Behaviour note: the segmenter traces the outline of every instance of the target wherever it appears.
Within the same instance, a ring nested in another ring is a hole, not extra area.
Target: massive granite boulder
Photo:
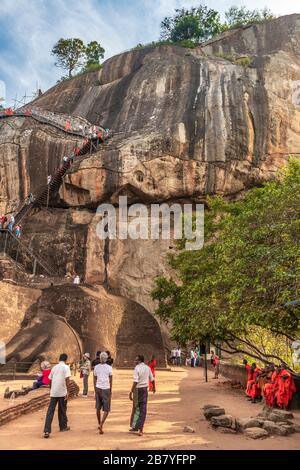
[[[159,367],[165,365],[165,352],[160,328],[153,316],[137,303],[121,297],[110,294],[101,286],[79,286],[66,283],[39,289],[19,286],[14,286],[0,282],[0,292],[4,295],[2,308],[0,312],[1,328],[1,339],[6,345],[6,362],[16,361],[21,369],[29,369],[31,364],[38,359],[42,362],[46,357],[52,364],[56,362],[60,353],[67,352],[70,362],[80,361],[84,352],[89,351],[94,357],[97,350],[110,350],[116,365],[121,367],[134,365],[134,359],[137,354],[144,354],[147,360],[151,359],[151,355],[155,353]],[[16,309],[16,300],[19,304]]]
[[[84,117],[92,123],[110,128],[114,135],[97,153],[76,161],[66,176],[57,196],[51,199],[49,208],[32,215],[24,221],[24,238],[36,252],[52,261],[60,277],[78,274],[91,285],[103,285],[112,294],[137,302],[152,313],[155,307],[149,296],[155,276],[169,272],[167,254],[174,249],[174,243],[160,240],[116,240],[104,242],[97,237],[96,228],[99,221],[96,211],[99,204],[109,201],[117,206],[119,195],[127,196],[129,203],[174,202],[204,201],[209,194],[220,194],[229,198],[239,197],[248,189],[272,178],[287,161],[290,155],[300,155],[300,15],[290,15],[261,24],[230,31],[193,50],[172,46],[149,47],[124,53],[107,60],[100,71],[83,75],[60,83],[35,100],[34,105],[45,110]],[[78,139],[28,117],[3,120],[0,124],[0,205],[2,211],[12,212],[31,190],[34,194],[59,164],[63,156],[75,146]]]

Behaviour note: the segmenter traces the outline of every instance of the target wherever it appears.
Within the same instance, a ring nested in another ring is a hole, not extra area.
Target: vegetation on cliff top
[[[171,258],[171,265],[176,270],[180,281],[176,282],[172,279],[158,278],[152,297],[160,302],[156,313],[160,319],[171,324],[173,337],[182,344],[192,341],[196,343],[209,341],[213,343],[222,342],[223,349],[230,352],[243,352],[263,361],[283,359],[291,364],[290,342],[300,335],[300,306],[286,307],[285,303],[300,298],[300,218],[299,214],[300,198],[300,162],[292,159],[287,168],[274,180],[250,191],[243,200],[236,202],[226,202],[220,196],[209,199],[205,222],[205,245],[201,251],[180,251],[178,255]]]
[[[81,39],[77,38],[64,39],[62,38],[53,46],[52,53],[56,58],[55,66],[63,69],[68,72],[68,76],[62,78],[72,78],[75,71],[81,68],[80,73],[98,70],[101,68],[100,59],[103,59],[105,50],[97,41],[93,41],[86,45],[85,46]]]
[[[182,47],[193,48],[202,43],[228,30],[257,23],[265,22],[275,17],[271,11],[266,8],[259,10],[258,9],[250,10],[243,6],[241,7],[231,6],[225,13],[225,22],[222,22],[220,13],[216,10],[209,8],[205,5],[199,5],[198,7],[175,9],[175,14],[170,17],[165,17],[161,24],[161,35],[159,41],[146,44],[139,44],[136,48],[155,46],[166,44],[174,44]]]

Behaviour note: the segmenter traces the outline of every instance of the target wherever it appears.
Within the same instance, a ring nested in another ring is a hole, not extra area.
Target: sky
[[[105,59],[133,47],[139,43],[146,43],[159,39],[160,31],[160,23],[164,17],[172,15],[175,8],[197,6],[201,3],[217,10],[222,14],[232,5],[245,6],[251,9],[269,7],[277,16],[294,13],[300,13],[300,0],[160,0],[0,0],[0,97],[6,97],[5,106],[13,105],[13,98],[21,99],[25,94],[30,95],[39,88],[45,91],[56,83],[64,72],[53,65],[55,60],[51,53],[52,47],[61,38],[80,37],[85,43],[96,40],[106,49]]]

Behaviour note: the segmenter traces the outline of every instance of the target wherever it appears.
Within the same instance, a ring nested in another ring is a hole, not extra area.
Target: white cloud
[[[175,8],[188,7],[199,4],[202,0],[134,0],[130,1],[120,0],[13,0],[0,0],[0,22],[9,32],[5,33],[5,37],[0,38],[1,53],[0,58],[0,78],[6,81],[8,98],[17,93],[21,95],[35,90],[37,82],[43,90],[53,85],[63,73],[54,67],[54,59],[50,54],[52,47],[60,37],[80,37],[86,42],[93,40],[99,41],[106,48],[106,58],[130,48],[140,42],[148,42],[159,38],[160,21],[166,16],[171,15]],[[298,0],[264,0],[209,0],[205,3],[210,7],[223,11],[233,4],[240,5],[244,4],[250,8],[260,8],[267,6],[277,14],[286,14],[299,11],[300,7]],[[6,41],[3,49],[2,41]]]

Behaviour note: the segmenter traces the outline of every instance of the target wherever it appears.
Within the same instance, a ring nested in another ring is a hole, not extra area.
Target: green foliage
[[[193,49],[198,46],[194,42],[190,40],[186,40],[175,42],[173,42],[169,40],[162,40],[158,41],[154,41],[150,43],[145,44],[141,44],[141,43],[134,47],[132,50],[144,49],[152,47],[155,47],[169,45],[181,47],[186,48]]]
[[[209,198],[205,224],[205,245],[201,251],[182,251],[171,259],[171,265],[178,272],[179,283],[163,278],[158,279],[152,297],[160,302],[157,312],[161,319],[171,323],[172,332],[177,341],[184,343],[188,341],[221,341],[231,349],[241,341],[248,341],[249,329],[255,326],[277,335],[292,338],[299,336],[299,307],[285,308],[285,303],[300,297],[300,163],[292,159],[288,167],[275,181],[267,183],[262,187],[251,190],[242,201],[228,203],[219,197]],[[264,351],[259,351],[259,355],[265,356]],[[257,355],[254,348],[247,345]]]
[[[242,7],[232,6],[229,10],[225,12],[226,23],[229,28],[233,28],[264,22],[269,20],[275,18],[274,14],[267,8],[250,10],[243,6]]]
[[[206,40],[220,33],[223,29],[220,19],[220,15],[216,10],[210,9],[206,6],[199,5],[197,8],[186,9],[184,8],[175,10],[175,15],[172,17],[166,17],[161,24],[161,39],[175,42],[189,40],[195,43]]]
[[[249,57],[243,57],[235,59],[234,63],[237,65],[238,65],[245,67],[249,67],[247,66],[251,65],[252,59]]]
[[[52,55],[56,56],[57,61],[55,64],[55,66],[62,68],[68,71],[69,78],[71,78],[75,69],[83,65],[84,61],[85,52],[85,48],[84,44],[82,40],[78,38],[65,39],[61,38],[55,45],[52,50]]]
[[[236,65],[241,65],[239,66],[247,67],[251,64],[252,60],[251,58],[247,56],[238,58],[234,57],[233,55],[220,52],[212,54],[215,57],[222,58],[231,62]]]
[[[86,62],[85,69],[89,71],[99,70],[101,68],[100,65],[100,59],[101,59],[105,58],[104,57],[105,50],[98,42],[94,41],[88,44],[85,51]]]
[[[79,76],[87,73],[94,72],[101,70],[103,67],[103,65],[101,64],[92,64],[88,66],[86,66],[75,76]]]
[[[84,44],[82,40],[78,38],[65,39],[61,38],[55,45],[52,50],[52,55],[56,56],[57,61],[55,62],[55,66],[65,69],[68,73],[68,76],[63,76],[60,81],[63,81],[67,78],[72,78],[75,71],[81,67],[81,72],[88,72],[98,70],[101,68],[100,59],[103,59],[105,51],[99,43],[95,41],[91,42],[86,46]]]
[[[200,5],[197,7],[193,7],[189,9],[175,9],[175,13],[173,16],[164,18],[161,24],[161,39],[176,43],[187,40],[197,44],[208,40],[229,29],[267,21],[275,17],[271,11],[266,8],[259,10],[250,10],[245,7],[239,7],[233,6],[225,13],[226,21],[222,24],[219,12],[204,5]]]

